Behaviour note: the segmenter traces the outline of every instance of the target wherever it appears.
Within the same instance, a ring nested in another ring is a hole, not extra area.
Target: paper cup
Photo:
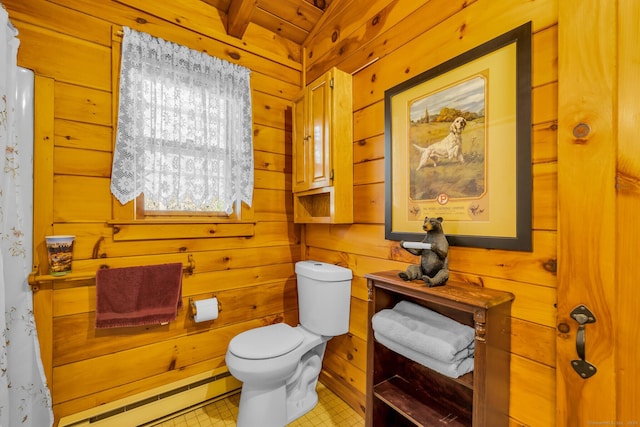
[[[46,244],[47,248],[50,274],[54,276],[59,276],[67,274],[72,271],[72,254],[75,236],[71,235],[59,235],[55,236],[46,236]]]

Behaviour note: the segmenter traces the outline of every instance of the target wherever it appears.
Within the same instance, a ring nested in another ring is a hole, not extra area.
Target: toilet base
[[[306,395],[300,399],[294,400],[286,398],[286,386],[282,386],[275,389],[256,389],[242,385],[237,423],[237,427],[283,427],[304,415],[315,407],[318,402],[318,395],[315,389],[307,391]]]
[[[290,423],[299,418],[314,408],[318,402],[318,397],[317,392],[314,390],[308,392],[306,396],[302,399],[295,401],[287,400],[287,412],[288,418],[287,423]]]
[[[242,386],[237,423],[237,427],[284,427],[287,423],[286,388],[284,384],[276,389],[270,388],[266,389],[251,387],[244,385]]]
[[[287,422],[289,423],[305,414],[315,407],[318,402],[318,396],[316,390],[318,380],[322,367],[322,361],[326,347],[326,341],[325,341],[304,355],[301,360],[294,375],[287,382],[286,392],[287,398]]]

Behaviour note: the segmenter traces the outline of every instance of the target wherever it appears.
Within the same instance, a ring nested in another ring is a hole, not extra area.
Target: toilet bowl
[[[226,357],[226,362],[230,372],[234,377],[243,382],[240,401],[240,408],[237,423],[238,427],[247,426],[281,427],[297,418],[315,406],[318,398],[314,391],[319,370],[315,374],[316,366],[300,363],[304,358],[309,359],[313,356],[319,357],[320,366],[328,338],[311,333],[300,326],[292,327],[283,323],[276,324],[250,330],[247,335],[241,334],[234,338],[235,342],[230,344]],[[272,357],[254,358],[259,355],[244,352],[238,348],[251,341],[255,344],[255,349],[268,349]],[[303,371],[310,370],[309,365],[314,372],[314,378],[302,385]],[[284,349],[291,345],[296,346],[280,355],[273,347]],[[287,400],[287,387],[298,392]],[[264,338],[255,338],[261,334]],[[300,384],[295,383],[300,378]]]
[[[252,329],[235,336],[230,342],[225,360],[230,373],[243,383],[241,392],[239,412],[237,422],[237,427],[282,427],[303,415],[314,407],[318,401],[316,387],[327,342],[334,336],[348,332],[352,272],[348,269],[315,261],[296,262],[300,324],[295,327],[282,323]]]

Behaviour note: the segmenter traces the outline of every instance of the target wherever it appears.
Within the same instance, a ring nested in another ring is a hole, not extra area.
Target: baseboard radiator
[[[58,427],[104,427],[117,425],[128,426],[141,426],[170,415],[201,404],[207,401],[229,395],[239,391],[242,384],[226,371],[215,375],[196,376],[144,393],[114,402],[76,414],[65,417],[60,420]]]

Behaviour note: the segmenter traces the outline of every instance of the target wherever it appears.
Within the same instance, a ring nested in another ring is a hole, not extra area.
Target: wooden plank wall
[[[166,327],[95,333],[93,327],[95,294],[93,281],[43,283],[37,299],[38,327],[53,393],[56,416],[59,417],[222,366],[228,340],[241,330],[278,320],[294,323],[297,319],[293,263],[302,257],[346,265],[355,272],[350,333],[330,341],[321,379],[359,411],[364,412],[367,320],[365,273],[388,269],[402,269],[416,260],[384,237],[384,90],[530,20],[533,24],[533,197],[534,251],[526,253],[454,247],[450,251],[452,277],[484,286],[513,292],[511,417],[513,426],[542,426],[555,425],[555,361],[556,239],[557,5],[555,0],[393,0],[334,2],[332,16],[307,40],[304,59],[297,47],[251,24],[242,41],[225,36],[223,16],[200,0],[172,2],[65,0],[2,0],[20,33],[19,63],[43,77],[41,93],[48,94],[38,107],[51,121],[37,132],[36,150],[42,165],[35,173],[45,191],[36,195],[36,219],[48,233],[77,235],[76,265],[90,270],[106,263],[113,266],[185,260],[187,252],[195,258],[196,274],[185,277],[184,297],[207,297],[216,291],[225,309],[214,324],[194,324],[183,309],[179,320]],[[256,165],[254,238],[180,239],[116,242],[107,223],[117,210],[108,191],[113,127],[112,31],[123,25],[208,52],[252,68]],[[290,130],[286,110],[299,87],[303,71],[309,82],[333,65],[354,74],[354,225],[293,225],[290,188]]]
[[[300,229],[292,220],[290,141],[290,104],[301,83],[300,47],[250,24],[242,41],[226,36],[224,26],[226,17],[201,0],[173,2],[66,0],[3,0],[20,37],[19,64],[37,72],[36,106],[37,121],[35,186],[38,190],[35,200],[36,252],[42,256],[45,234],[75,234],[74,271],[94,271],[104,264],[112,267],[187,261],[190,254],[195,264],[195,274],[183,278],[183,306],[176,321],[164,326],[95,331],[95,280],[44,281],[35,294],[38,328],[56,419],[201,373],[224,369],[224,357],[230,338],[243,330],[278,321],[297,323],[297,305],[293,264],[301,258]],[[255,190],[252,216],[255,221],[254,237],[188,238],[113,240],[113,228],[106,223],[122,210],[109,193],[114,121],[114,79],[112,63],[120,56],[116,48],[112,49],[112,37],[123,25],[215,55],[252,69],[255,164]],[[217,321],[195,324],[189,315],[188,298],[207,298],[216,293],[224,308]],[[47,266],[40,264],[39,273],[45,274]]]
[[[325,22],[306,42],[305,69],[308,82],[333,65],[353,74],[354,144],[354,225],[306,225],[304,238],[305,257],[344,265],[354,270],[354,306],[350,335],[330,341],[322,379],[356,407],[364,405],[365,381],[366,302],[367,296],[365,273],[388,269],[402,269],[418,260],[384,237],[384,90],[433,67],[528,21],[533,22],[533,252],[529,253],[457,247],[450,247],[451,277],[482,286],[509,291],[515,294],[512,316],[511,396],[510,413],[512,426],[555,426],[555,385],[556,249],[557,232],[556,199],[557,153],[556,149],[557,107],[557,3],[553,0],[506,0],[498,2],[489,0],[414,0],[378,1],[354,0]]]

